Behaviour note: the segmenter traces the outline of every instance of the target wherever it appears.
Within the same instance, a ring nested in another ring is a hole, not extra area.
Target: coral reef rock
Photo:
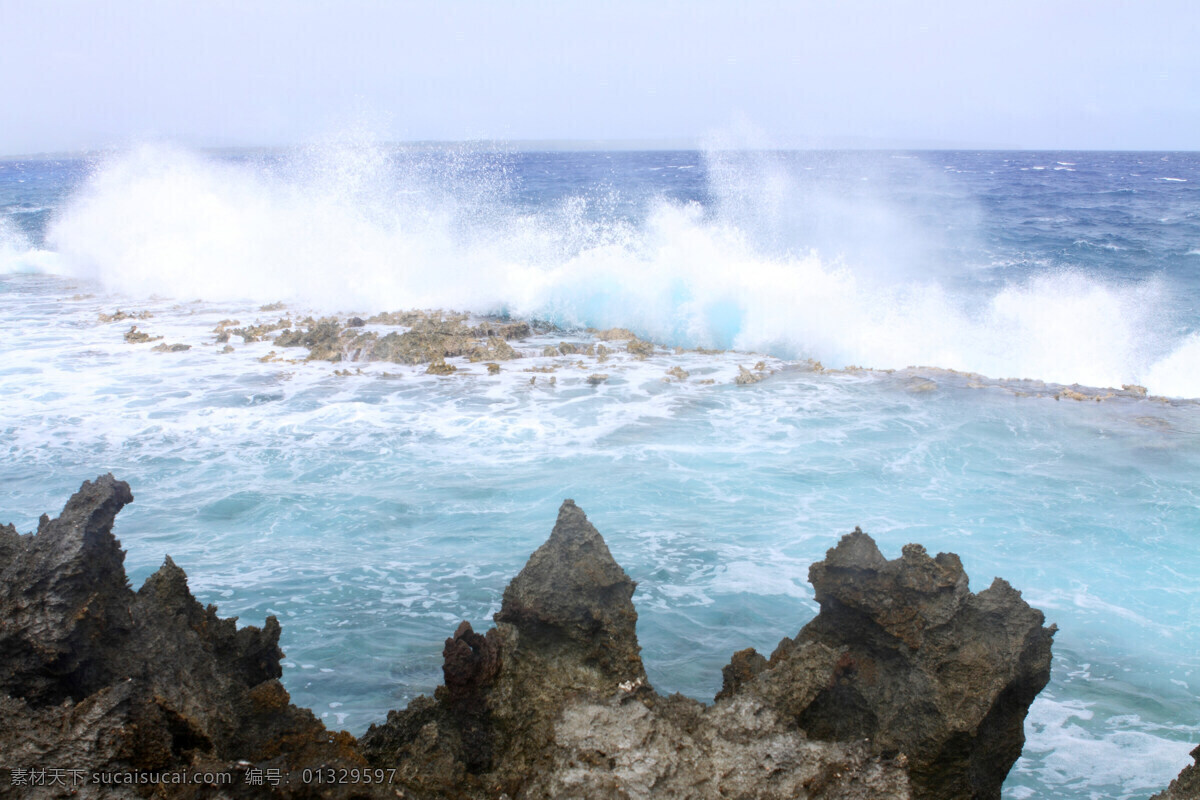
[[[444,685],[368,731],[360,742],[372,765],[397,769],[406,788],[418,797],[625,798],[998,798],[1002,781],[1021,750],[1025,711],[1048,679],[1053,629],[1003,581],[972,595],[957,556],[929,557],[919,545],[909,545],[900,559],[886,561],[870,538],[856,529],[810,571],[822,612],[793,639],[784,640],[769,661],[750,648],[735,655],[724,671],[724,687],[711,706],[677,695],[662,697],[649,686],[638,651],[634,587],[582,511],[570,499],[564,503],[552,534],[505,591],[495,627],[480,635],[465,621],[444,645]]]
[[[443,362],[446,358],[466,357],[473,361],[496,361],[520,358],[521,354],[506,340],[528,338],[533,332],[528,323],[485,320],[472,328],[466,325],[467,315],[456,313],[412,311],[377,314],[365,321],[358,317],[351,318],[344,325],[335,317],[300,320],[308,327],[304,330],[285,328],[272,342],[278,347],[305,347],[310,351],[307,360],[348,361],[386,361],[411,365]],[[369,324],[408,327],[403,333],[393,331],[380,337],[376,332],[357,330]],[[292,323],[282,319],[279,324],[256,331],[260,335]]]
[[[54,521],[43,515],[36,534],[20,536],[11,525],[0,526],[0,786],[0,797],[376,797],[359,787],[305,784],[302,768],[366,768],[349,734],[330,732],[308,711],[292,705],[280,681],[279,624],[270,616],[262,628],[236,626],[234,619],[220,619],[214,606],[203,608],[188,591],[185,573],[169,559],[136,593],[129,587],[124,570],[124,553],[111,531],[116,513],[133,499],[128,485],[107,475],[83,484]],[[93,774],[110,777],[135,773],[198,776],[196,784],[91,782]],[[220,786],[202,782],[202,773],[225,773],[231,782]],[[278,785],[253,779],[252,769],[278,778]]]

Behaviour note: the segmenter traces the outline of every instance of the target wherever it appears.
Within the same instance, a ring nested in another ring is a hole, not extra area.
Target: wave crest
[[[876,203],[856,236],[874,230],[871,247],[835,248],[826,238],[822,252],[779,245],[779,230],[787,225],[787,181],[767,180],[770,242],[762,241],[753,206],[719,199],[711,206],[658,198],[637,218],[607,212],[597,197],[573,196],[555,206],[529,209],[516,202],[502,160],[464,152],[403,160],[385,149],[363,146],[321,148],[280,160],[222,160],[160,146],[145,146],[103,163],[56,217],[47,236],[70,272],[131,295],[160,294],[179,298],[285,300],[323,310],[439,307],[540,317],[568,325],[626,327],[667,344],[740,349],[878,368],[929,365],[1010,377],[1105,386],[1139,383],[1156,393],[1200,395],[1200,343],[1171,332],[1162,285],[1152,281],[1135,286],[1115,286],[1067,270],[999,288],[953,289],[913,265],[911,233],[890,252],[877,232],[898,229]],[[712,170],[715,179],[737,186],[740,199],[754,196],[726,163]],[[805,213],[818,213],[821,204],[808,196]],[[837,208],[843,222],[852,218],[844,201]],[[889,258],[904,268],[881,268]]]

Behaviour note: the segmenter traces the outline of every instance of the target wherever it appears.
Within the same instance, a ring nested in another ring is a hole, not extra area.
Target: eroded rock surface
[[[132,496],[128,486],[109,475],[83,485],[55,521],[43,516],[36,534],[20,536],[11,525],[0,530],[0,796],[129,798],[356,797],[465,798],[784,798],[869,799],[998,797],[1000,784],[1020,751],[1025,710],[1048,678],[1052,628],[1003,581],[972,595],[957,557],[908,545],[899,559],[886,560],[869,537],[856,529],[809,571],[822,612],[793,639],[784,639],[769,659],[748,648],[733,656],[714,704],[659,694],[648,684],[636,635],[635,584],[615,561],[602,537],[572,501],[564,502],[552,533],[507,588],[493,628],[481,634],[464,621],[443,646],[444,685],[371,729],[357,742],[346,733],[331,733],[308,711],[294,706],[280,683],[279,624],[270,616],[262,628],[241,627],[193,599],[183,571],[169,559],[136,593],[128,586],[112,521]],[[16,771],[58,766],[91,773],[227,773],[230,784],[16,784]],[[394,769],[391,785],[304,780],[304,769]],[[1165,798],[1192,797],[1187,770]]]
[[[712,705],[656,693],[646,681],[635,633],[634,587],[577,505],[566,500],[552,535],[507,589],[494,628],[482,636],[464,622],[443,649],[445,685],[369,730],[360,742],[374,765],[399,767],[408,790],[425,797],[616,798],[992,798],[1020,752],[1027,706],[1048,679],[1052,628],[1003,581],[973,595],[956,555],[929,557],[919,545],[908,545],[902,557],[889,562],[861,530],[847,536],[810,572],[822,613],[767,659],[750,649],[737,653],[724,672],[724,687]]]
[[[517,359],[520,355],[507,340],[523,339],[533,334],[529,323],[486,320],[472,327],[466,324],[467,315],[441,312],[411,312],[381,313],[364,321],[356,316],[344,324],[335,317],[302,320],[305,330],[284,327],[284,320],[268,330],[283,329],[272,342],[279,347],[305,347],[310,352],[306,360],[349,361],[384,361],[413,365],[425,363],[444,364],[446,358],[466,357],[473,361],[497,361]],[[359,331],[367,324],[406,326],[405,332],[391,332],[381,336],[371,331]]]
[[[366,767],[349,734],[330,732],[308,711],[294,706],[280,682],[279,624],[270,616],[263,627],[237,627],[234,619],[221,619],[213,606],[203,608],[190,593],[184,572],[169,559],[136,593],[129,587],[123,567],[124,552],[111,532],[115,515],[133,499],[128,485],[107,475],[83,484],[57,519],[42,518],[36,534],[22,536],[11,526],[0,526],[0,755],[0,797],[262,797],[369,796],[366,792],[339,787],[305,785],[299,770],[315,766]],[[79,781],[95,772],[226,772],[234,778],[230,785],[103,785]],[[77,770],[54,781],[14,778],[14,770]],[[247,783],[248,769],[277,770],[281,785]]]
[[[784,639],[768,660],[750,650],[737,654],[725,671],[725,684],[720,697],[747,694],[763,698],[815,739],[835,741],[869,739],[874,751],[907,760],[915,798],[999,798],[1002,781],[1020,754],[1024,741],[1023,723],[1030,703],[1049,680],[1053,626],[1043,627],[1044,615],[1024,602],[1018,592],[1000,578],[979,594],[972,594],[958,556],[942,553],[932,559],[920,545],[906,545],[900,558],[887,561],[869,536],[856,529],[809,570],[820,612],[794,639]]]

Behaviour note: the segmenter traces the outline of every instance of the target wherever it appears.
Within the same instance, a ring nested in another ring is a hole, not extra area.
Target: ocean
[[[529,152],[482,145],[388,146],[352,138],[287,150],[202,152],[159,144],[85,157],[0,160],[0,519],[29,532],[86,480],[110,471],[131,484],[136,500],[117,520],[135,588],[170,555],[186,571],[196,597],[249,625],[280,617],[286,688],[330,726],[357,733],[440,683],[441,644],[461,619],[486,629],[506,584],[549,533],[562,499],[574,498],[634,581],[645,667],[656,689],[711,700],[731,653],[750,645],[767,652],[816,614],[807,568],[858,524],[893,558],[908,541],[959,554],[976,590],[1003,576],[1058,625],[1051,682],[1030,709],[1025,750],[1005,785],[1005,798],[1142,798],[1168,784],[1200,736],[1200,153],[696,151]],[[304,361],[305,350],[215,336],[223,319],[249,324],[410,309],[442,309],[536,321],[536,333],[497,374],[461,358],[452,376],[394,363]],[[595,330],[620,326],[660,346],[644,359],[615,346],[608,358],[561,353],[560,343],[595,344]],[[131,325],[159,342],[125,342]]]

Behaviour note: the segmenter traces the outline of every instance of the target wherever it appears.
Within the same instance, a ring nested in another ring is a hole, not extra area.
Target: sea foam
[[[232,161],[160,146],[143,146],[103,161],[53,221],[46,239],[64,259],[58,269],[132,296],[163,295],[180,299],[290,301],[329,310],[438,307],[539,317],[570,326],[624,326],[666,344],[759,351],[786,358],[814,358],[828,365],[891,368],[928,365],[986,374],[1101,386],[1144,385],[1153,393],[1199,396],[1200,348],[1173,328],[1164,287],[1154,280],[1119,286],[1068,268],[993,287],[951,284],[925,244],[932,231],[864,192],[814,191],[777,163],[708,155],[709,204],[660,197],[647,201],[637,217],[608,213],[597,197],[569,197],[550,208],[521,207],[501,154],[439,152],[431,158],[360,144],[309,149],[281,159]]]

